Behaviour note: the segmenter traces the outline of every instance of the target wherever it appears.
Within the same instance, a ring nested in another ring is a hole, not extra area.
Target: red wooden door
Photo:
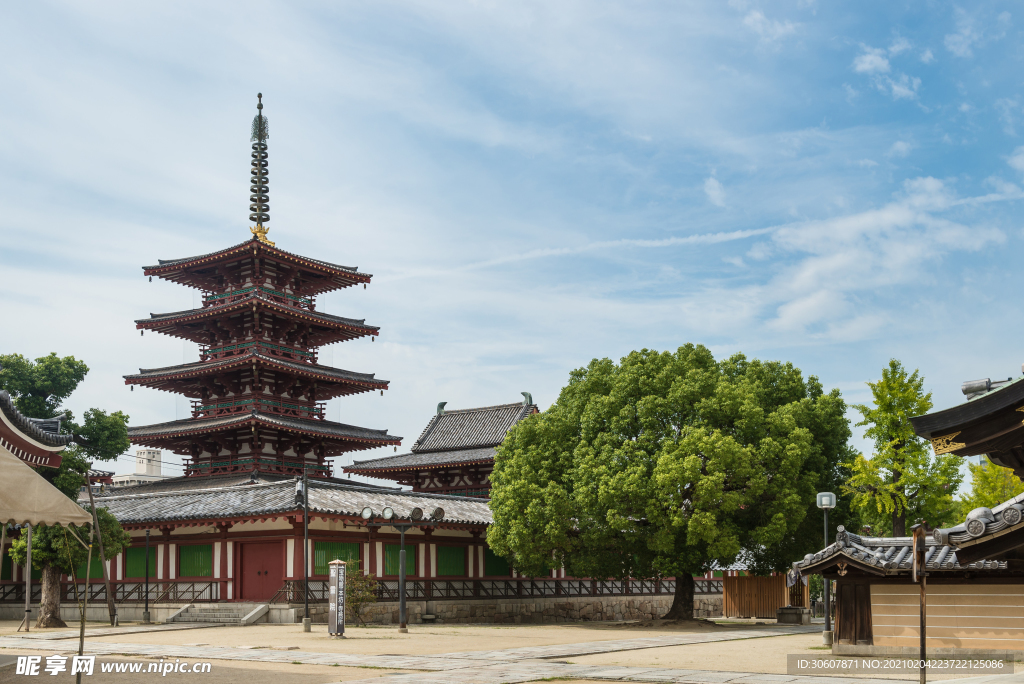
[[[283,586],[283,545],[279,542],[265,542],[261,543],[243,543],[241,551],[241,596],[242,600],[263,601],[269,600]]]

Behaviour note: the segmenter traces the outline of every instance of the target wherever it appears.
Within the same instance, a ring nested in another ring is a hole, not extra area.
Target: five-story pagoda
[[[401,438],[376,430],[327,421],[322,402],[336,397],[387,389],[389,383],[366,374],[318,365],[317,349],[324,345],[378,335],[379,329],[356,320],[316,311],[316,295],[369,282],[372,277],[356,269],[291,254],[268,240],[269,204],[267,149],[268,126],[261,99],[252,126],[251,240],[211,254],[161,262],[144,268],[144,274],[170,280],[203,291],[203,303],[200,309],[160,314],[136,321],[138,327],[190,340],[200,345],[200,362],[142,371],[126,377],[126,382],[182,394],[192,399],[192,418],[128,429],[132,443],[163,449],[185,456],[186,477],[248,472],[288,476],[306,472],[311,476],[330,477],[330,466],[325,459],[347,452],[400,444]]]

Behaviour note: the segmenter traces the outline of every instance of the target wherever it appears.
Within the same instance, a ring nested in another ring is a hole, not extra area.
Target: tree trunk
[[[42,570],[42,592],[38,619],[36,628],[61,627],[67,627],[66,623],[60,618],[60,579],[61,573],[59,569],[49,565],[45,565]]]
[[[662,619],[671,620],[694,620],[694,593],[695,583],[691,574],[685,574],[676,578],[676,587],[672,606]]]

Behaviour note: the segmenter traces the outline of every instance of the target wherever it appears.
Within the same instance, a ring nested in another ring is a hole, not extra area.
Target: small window
[[[139,578],[144,578],[146,573],[146,550],[143,545],[142,547],[132,547],[127,549],[125,559],[126,568],[125,575],[126,579]],[[156,550],[156,546],[151,546],[149,550],[149,578],[157,578]]]
[[[384,575],[389,576],[398,576],[400,564],[400,544],[386,544],[384,547]],[[406,552],[406,575],[411,576],[416,575],[416,546],[408,544],[405,546]]]
[[[329,571],[329,563],[334,560],[340,560],[348,562],[359,560],[359,543],[335,542],[316,541],[314,545],[314,575],[327,575]]]
[[[490,548],[485,548],[485,561],[484,566],[485,572],[485,576],[500,577],[505,577],[510,576],[510,566],[508,560],[495,554]]]
[[[203,545],[178,546],[178,577],[212,577],[213,554],[211,544]]]
[[[437,572],[438,576],[466,576],[466,551],[465,547],[442,546],[437,546]]]

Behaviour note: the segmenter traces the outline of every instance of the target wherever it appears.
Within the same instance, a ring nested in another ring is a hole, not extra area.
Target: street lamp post
[[[836,494],[829,492],[817,493],[817,506],[824,511],[824,540],[825,546],[828,546],[829,542],[828,510],[836,507],[837,499]],[[825,633],[832,632],[830,611],[829,580],[825,578],[824,573],[822,573],[823,585],[823,599],[825,606]]]
[[[424,520],[424,511],[419,508],[413,508],[410,512],[408,522],[394,522],[395,513],[391,507],[384,507],[380,517],[386,522],[380,523],[374,522],[376,515],[370,507],[365,507],[360,514],[367,522],[367,526],[379,527],[388,526],[395,528],[400,532],[399,564],[398,573],[399,613],[399,633],[407,633],[406,584],[406,559],[405,536],[406,531],[412,528],[432,525],[444,518],[444,510],[436,507],[431,513],[428,520]]]

